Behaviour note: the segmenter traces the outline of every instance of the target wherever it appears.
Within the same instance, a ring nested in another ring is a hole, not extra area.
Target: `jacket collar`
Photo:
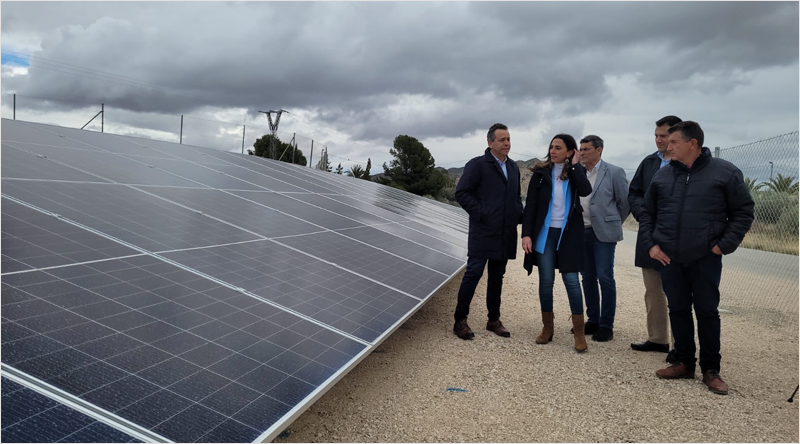
[[[491,153],[490,148],[487,147],[483,156],[485,161],[490,163],[494,165],[494,167],[498,173],[502,177],[504,181],[508,182],[511,177],[512,173],[512,168],[509,167],[509,163],[513,161],[507,155],[506,160],[506,171],[509,176],[508,178],[504,175],[499,163],[496,157]]]
[[[702,147],[700,156],[696,159],[692,165],[691,169],[682,163],[675,160],[670,160],[670,165],[679,170],[688,172],[691,171],[696,171],[704,167],[711,161],[712,157],[710,149],[706,147]]]

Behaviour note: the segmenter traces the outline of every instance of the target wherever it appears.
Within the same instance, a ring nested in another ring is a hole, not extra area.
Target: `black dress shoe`
[[[474,337],[474,333],[467,324],[466,319],[461,321],[456,322],[453,329],[454,333],[460,338],[466,340],[470,340]]]
[[[592,337],[592,340],[598,342],[605,342],[610,341],[613,337],[613,330],[605,327],[600,327]]]
[[[636,351],[651,352],[669,353],[669,344],[661,344],[652,342],[648,340],[641,343],[632,343],[631,348]]]
[[[676,355],[676,351],[677,350],[673,349],[668,352],[668,353],[665,360],[667,363],[675,364],[681,362],[677,359]]]

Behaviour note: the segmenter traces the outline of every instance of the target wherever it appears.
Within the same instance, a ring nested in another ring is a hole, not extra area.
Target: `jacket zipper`
[[[678,215],[679,218],[676,227],[677,231],[676,242],[676,247],[681,245],[680,241],[681,233],[681,228],[683,216],[683,210],[685,201],[685,197],[687,192],[691,173],[687,171],[687,175],[684,188],[681,199]],[[676,252],[680,250],[676,248]]]

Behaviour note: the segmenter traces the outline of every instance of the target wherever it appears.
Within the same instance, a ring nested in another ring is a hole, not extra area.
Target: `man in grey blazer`
[[[602,139],[595,135],[589,135],[580,140],[580,155],[582,163],[586,168],[588,178],[592,186],[592,192],[589,196],[580,198],[583,212],[585,230],[584,255],[584,271],[581,273],[588,321],[585,325],[585,334],[593,333],[592,340],[600,342],[610,341],[613,337],[613,329],[616,307],[616,285],[614,277],[614,261],[616,244],[623,239],[622,224],[630,212],[628,200],[628,186],[625,173],[620,167],[601,161],[604,144]],[[599,295],[602,289],[602,303]]]

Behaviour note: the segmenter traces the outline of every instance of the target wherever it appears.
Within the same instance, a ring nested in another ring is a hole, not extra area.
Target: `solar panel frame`
[[[48,214],[59,213],[62,221],[134,250],[133,255],[3,273],[3,360],[77,391],[85,390],[100,380],[121,394],[139,393],[131,398],[80,394],[149,425],[154,411],[167,405],[190,403],[167,424],[153,425],[153,429],[171,436],[191,423],[194,432],[181,438],[198,442],[253,439],[253,431],[264,430],[255,440],[271,439],[415,312],[433,292],[453,278],[465,253],[466,216],[458,211],[374,184],[261,158],[190,146],[39,125],[2,121],[16,139],[35,133],[37,143],[15,140],[17,148],[3,141],[3,148],[48,152],[48,167],[87,181],[39,178],[59,173],[28,168],[30,178],[3,178],[3,199]],[[214,237],[208,242],[176,242],[186,236],[147,232],[143,218],[156,223],[161,212],[213,226],[234,238]],[[113,161],[141,172],[140,164],[158,172],[157,178],[116,170],[109,184],[99,167]],[[90,216],[89,195],[112,196],[98,202],[126,202],[100,218]],[[268,273],[264,271],[271,261],[258,250],[267,244],[284,255],[285,264]],[[265,387],[255,372],[290,374],[276,386]],[[11,266],[20,266],[15,253],[2,257]],[[239,422],[225,418],[238,405]],[[76,201],[75,189],[93,190]],[[273,411],[272,422],[264,421],[263,409]],[[411,249],[418,245],[425,254],[417,257]],[[367,264],[358,264],[353,258],[361,253]],[[180,380],[171,380],[191,369],[196,370]],[[32,345],[20,353],[19,341]],[[186,182],[182,185],[168,185],[173,179]],[[309,269],[293,274],[289,267]],[[133,404],[120,405],[122,399],[133,399]],[[256,360],[275,353],[266,363]]]

